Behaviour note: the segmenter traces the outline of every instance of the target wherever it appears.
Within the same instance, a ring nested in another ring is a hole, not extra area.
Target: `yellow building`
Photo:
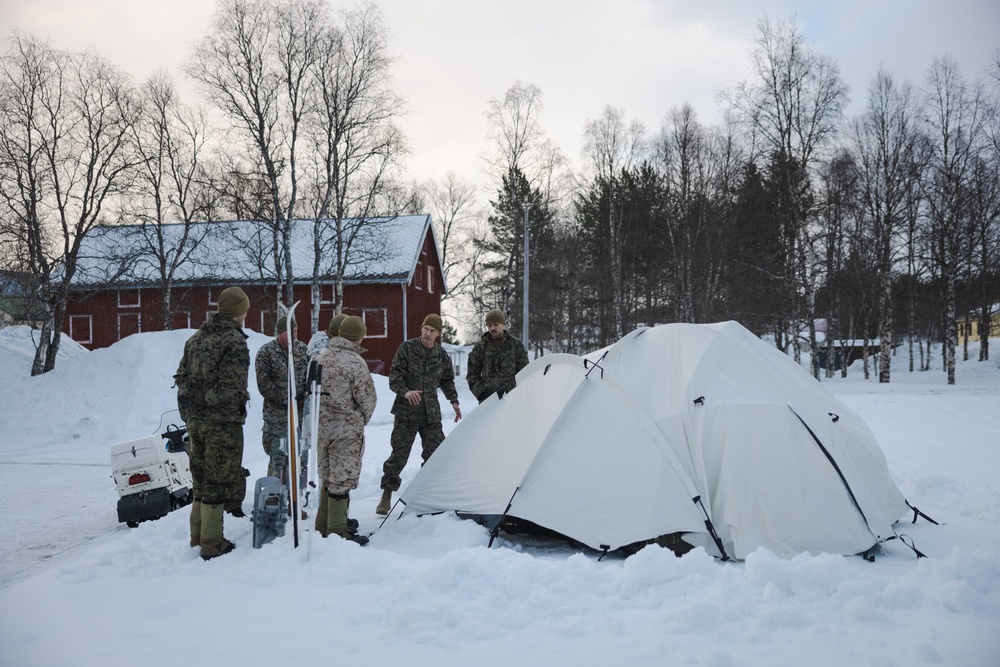
[[[972,343],[980,340],[980,310],[970,312],[967,319],[963,318],[957,322],[957,334],[958,344],[964,344],[967,336]],[[989,338],[1000,336],[1000,304],[991,307],[991,320],[990,331],[988,335]]]

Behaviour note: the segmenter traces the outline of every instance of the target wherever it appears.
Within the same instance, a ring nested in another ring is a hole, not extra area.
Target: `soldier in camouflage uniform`
[[[424,318],[420,337],[404,341],[399,347],[393,359],[389,379],[389,387],[397,395],[391,411],[394,416],[394,425],[391,437],[392,452],[384,464],[381,485],[383,493],[375,512],[382,515],[388,514],[391,503],[391,494],[398,489],[401,483],[400,475],[408,460],[416,435],[420,433],[422,446],[422,459],[425,463],[444,439],[441,422],[442,416],[437,394],[439,386],[454,409],[457,423],[462,417],[450,357],[437,343],[442,327],[441,317],[433,313]]]
[[[504,314],[498,308],[486,312],[485,319],[487,330],[473,348],[469,355],[468,361],[467,380],[471,391],[481,403],[494,393],[504,394],[516,386],[515,375],[528,364],[528,356],[522,342],[505,331],[506,322]]]
[[[240,287],[228,287],[218,296],[218,309],[185,344],[184,354],[174,377],[178,390],[177,400],[181,415],[187,425],[190,442],[190,464],[193,481],[193,498],[191,520],[191,547],[200,546],[201,557],[206,560],[232,551],[236,546],[223,537],[223,506],[238,485],[245,487],[245,475],[242,467],[243,427],[247,416],[249,352],[242,326],[249,308],[249,299]]]
[[[349,316],[340,323],[338,336],[331,337],[329,346],[319,354],[316,361],[323,366],[318,433],[318,469],[326,499],[326,525],[317,529],[324,537],[335,534],[363,545],[369,538],[355,533],[348,525],[349,492],[358,486],[364,450],[364,428],[371,419],[377,400],[374,384],[366,363],[361,356],[360,343],[367,330],[361,317]]]
[[[264,400],[262,438],[264,452],[269,456],[268,475],[274,475],[279,471],[284,471],[287,464],[287,456],[282,449],[281,440],[287,438],[288,426],[288,408],[287,401],[288,379],[288,352],[287,319],[283,316],[278,319],[275,339],[262,346],[255,357],[255,370],[257,387]],[[302,405],[305,395],[308,367],[307,345],[295,339],[296,325],[293,319],[292,325],[293,339],[293,356],[295,368],[296,388],[295,394],[298,401],[298,415],[302,414]]]

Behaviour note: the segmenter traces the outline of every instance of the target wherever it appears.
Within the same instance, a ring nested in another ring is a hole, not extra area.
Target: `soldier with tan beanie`
[[[400,475],[408,460],[416,435],[421,434],[422,459],[425,463],[444,439],[441,410],[437,394],[440,387],[456,412],[455,422],[462,418],[451,359],[438,343],[443,325],[441,317],[436,314],[428,314],[423,321],[420,336],[403,342],[394,355],[389,377],[389,387],[397,395],[391,411],[394,416],[394,425],[391,437],[392,452],[384,464],[381,485],[383,493],[375,512],[385,516],[390,510],[392,493],[400,488]]]

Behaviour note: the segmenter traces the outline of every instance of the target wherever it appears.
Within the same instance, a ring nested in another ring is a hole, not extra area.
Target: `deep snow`
[[[929,556],[921,560],[897,540],[874,562],[827,555],[780,559],[763,550],[741,563],[720,563],[698,549],[681,558],[654,546],[626,559],[585,554],[555,543],[500,541],[490,550],[485,529],[449,516],[391,518],[381,529],[375,511],[382,463],[389,450],[391,396],[385,378],[375,377],[380,401],[367,435],[362,485],[352,496],[351,512],[373,539],[365,548],[340,540],[313,539],[308,563],[305,545],[293,550],[290,535],[257,551],[251,548],[251,521],[226,518],[226,534],[239,545],[234,554],[206,563],[188,546],[186,509],[132,530],[117,522],[109,445],[153,433],[163,412],[175,407],[171,376],[191,330],[134,335],[107,349],[88,352],[68,343],[54,372],[30,379],[31,344],[25,327],[0,329],[0,665],[287,665],[300,660],[332,664],[541,665],[917,665],[994,666],[1000,663],[1000,477],[1000,363],[959,362],[958,385],[949,387],[941,370],[909,374],[901,357],[894,360],[892,384],[864,381],[858,370],[823,384],[867,420],[881,443],[894,478],[908,500],[944,525],[905,519],[896,527]],[[247,424],[245,463],[255,479],[267,468],[259,437],[261,400],[251,380],[251,416]],[[404,486],[419,468],[416,451],[404,475]],[[476,403],[459,380],[463,411]],[[251,356],[268,339],[251,333]]]

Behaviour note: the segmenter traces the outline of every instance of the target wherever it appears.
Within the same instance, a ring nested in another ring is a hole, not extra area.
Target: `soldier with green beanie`
[[[325,332],[318,332],[309,343],[309,360],[317,359],[318,355],[328,348],[332,340],[338,337],[341,324],[348,316],[342,313],[334,316],[331,320]],[[327,514],[329,495],[321,489],[318,494],[319,498],[315,521],[315,530],[325,537],[327,536]],[[311,419],[307,417],[304,422],[303,437],[308,438],[311,431]],[[359,528],[358,520],[347,518],[348,530],[355,531]]]
[[[239,287],[228,287],[218,296],[218,308],[188,341],[174,378],[178,391],[177,400],[182,419],[186,422],[190,443],[190,463],[193,480],[193,498],[191,518],[191,547],[199,546],[202,559],[208,560],[232,551],[236,545],[223,536],[223,507],[237,484],[245,485],[245,474],[242,465],[243,445],[243,426],[247,416],[249,357],[246,334],[242,330],[250,304],[246,293]]]
[[[320,353],[316,361],[323,367],[318,436],[318,469],[322,483],[321,498],[325,498],[326,525],[316,528],[323,536],[336,535],[363,545],[369,541],[367,537],[356,534],[357,524],[351,525],[348,518],[349,492],[357,488],[360,476],[364,449],[364,430],[374,411],[377,399],[374,385],[367,365],[361,355],[363,351],[360,344],[366,333],[366,327],[361,317],[349,316],[340,323],[339,336],[331,338],[329,347]]]
[[[400,475],[408,460],[416,434],[421,434],[422,459],[425,463],[444,439],[441,410],[437,394],[440,387],[456,412],[455,422],[462,418],[451,359],[438,343],[443,324],[440,315],[430,314],[424,318],[420,336],[403,342],[394,355],[389,377],[389,387],[397,395],[391,411],[394,416],[394,425],[391,437],[392,452],[384,464],[381,485],[383,493],[375,512],[385,516],[390,510],[392,493],[400,488]]]
[[[470,389],[477,399],[481,403],[494,393],[502,395],[516,386],[515,375],[528,364],[528,356],[522,341],[505,331],[506,321],[503,311],[492,309],[486,313],[484,318],[487,330],[473,348],[469,355],[467,367],[467,379]]]

